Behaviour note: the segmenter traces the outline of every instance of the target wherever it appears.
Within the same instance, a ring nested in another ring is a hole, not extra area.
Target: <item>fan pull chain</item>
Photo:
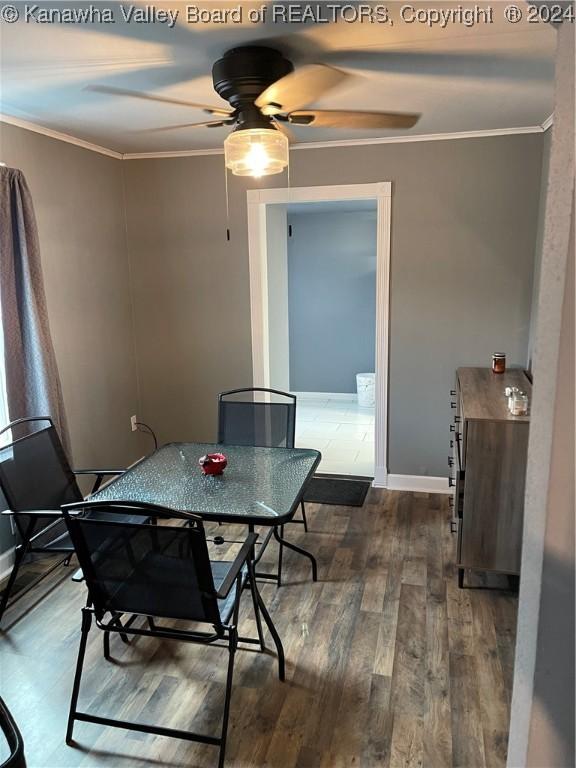
[[[225,187],[226,209],[226,237],[227,241],[230,241],[230,218],[229,199],[228,176],[228,169],[225,164]]]
[[[288,150],[288,154],[287,175],[287,184],[289,191],[291,187],[290,164],[291,166],[290,159],[290,150]]]

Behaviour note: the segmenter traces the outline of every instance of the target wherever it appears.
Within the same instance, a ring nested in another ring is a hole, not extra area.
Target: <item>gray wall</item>
[[[293,230],[288,242],[288,266],[290,387],[293,391],[347,393],[356,392],[356,372],[374,372],[375,361],[376,261],[377,234],[376,211],[334,211],[288,214],[288,222]]]
[[[526,364],[542,155],[542,134],[293,151],[291,155],[291,186],[361,183],[390,180],[393,184],[392,229],[389,448],[389,469],[392,473],[446,476],[447,426],[451,418],[448,395],[458,365],[489,365],[493,351],[506,351],[510,364]],[[249,385],[252,381],[246,207],[247,187],[281,186],[286,179],[273,177],[259,181],[231,179],[231,241],[227,243],[222,155],[130,161],[125,163],[130,248],[136,315],[136,337],[144,418],[158,428],[160,439],[212,439],[216,432],[216,393],[226,387]]]
[[[214,438],[216,423],[215,395],[223,389],[252,383],[246,207],[246,190],[259,182],[231,179],[231,242],[227,242],[221,156],[121,162],[11,126],[1,124],[0,158],[25,172],[36,204],[51,326],[62,379],[76,465],[126,463],[139,455],[144,445],[128,429],[129,416],[136,411],[157,429],[161,440]],[[393,181],[391,295],[389,471],[401,474],[445,475],[446,429],[450,416],[448,392],[456,365],[488,364],[492,351],[504,348],[511,363],[523,364],[526,359],[543,140],[541,135],[296,151],[291,154],[293,186]],[[130,314],[130,287],[133,291],[140,397],[138,391]],[[129,260],[125,248],[121,173],[126,179]],[[285,182],[274,176],[259,183],[274,187]]]
[[[125,465],[140,455],[139,440],[130,430],[129,418],[137,409],[136,372],[131,318],[129,272],[126,250],[121,161],[0,122],[0,159],[9,166],[20,168],[24,172],[32,193],[38,224],[50,324],[59,368],[70,429],[73,460],[76,467]],[[13,542],[6,521],[0,519],[0,553]]]

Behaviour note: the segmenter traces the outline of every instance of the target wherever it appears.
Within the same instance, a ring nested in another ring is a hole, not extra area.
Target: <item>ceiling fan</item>
[[[342,70],[324,64],[311,64],[295,70],[293,64],[276,49],[263,46],[246,46],[230,49],[213,65],[212,75],[215,91],[230,104],[230,109],[163,97],[107,86],[88,86],[93,91],[197,108],[217,118],[201,122],[163,127],[154,131],[207,127],[235,126],[224,142],[226,165],[235,175],[263,176],[281,172],[288,164],[288,143],[293,137],[287,125],[318,127],[361,129],[407,129],[413,127],[419,119],[419,114],[371,111],[318,110],[306,108],[325,93],[341,83],[350,76]]]

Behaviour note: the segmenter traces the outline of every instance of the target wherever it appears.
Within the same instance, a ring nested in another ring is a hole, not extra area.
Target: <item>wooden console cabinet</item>
[[[448,460],[453,472],[450,482],[454,489],[453,512],[453,528],[458,531],[457,560],[459,586],[463,586],[465,569],[520,574],[525,479],[529,426],[529,416],[521,417],[510,415],[504,390],[507,386],[516,386],[532,397],[531,384],[523,371],[513,369],[497,375],[488,368],[458,368],[456,376],[456,389],[451,392],[451,406],[454,411],[454,423],[450,426],[452,454]]]

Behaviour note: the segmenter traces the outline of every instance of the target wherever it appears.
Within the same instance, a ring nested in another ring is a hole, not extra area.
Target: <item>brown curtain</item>
[[[4,348],[8,410],[11,420],[32,416],[51,416],[59,432],[65,449],[69,454],[69,439],[58,369],[50,333],[41,262],[37,227],[31,195],[24,176],[20,170],[0,166],[0,300]]]

